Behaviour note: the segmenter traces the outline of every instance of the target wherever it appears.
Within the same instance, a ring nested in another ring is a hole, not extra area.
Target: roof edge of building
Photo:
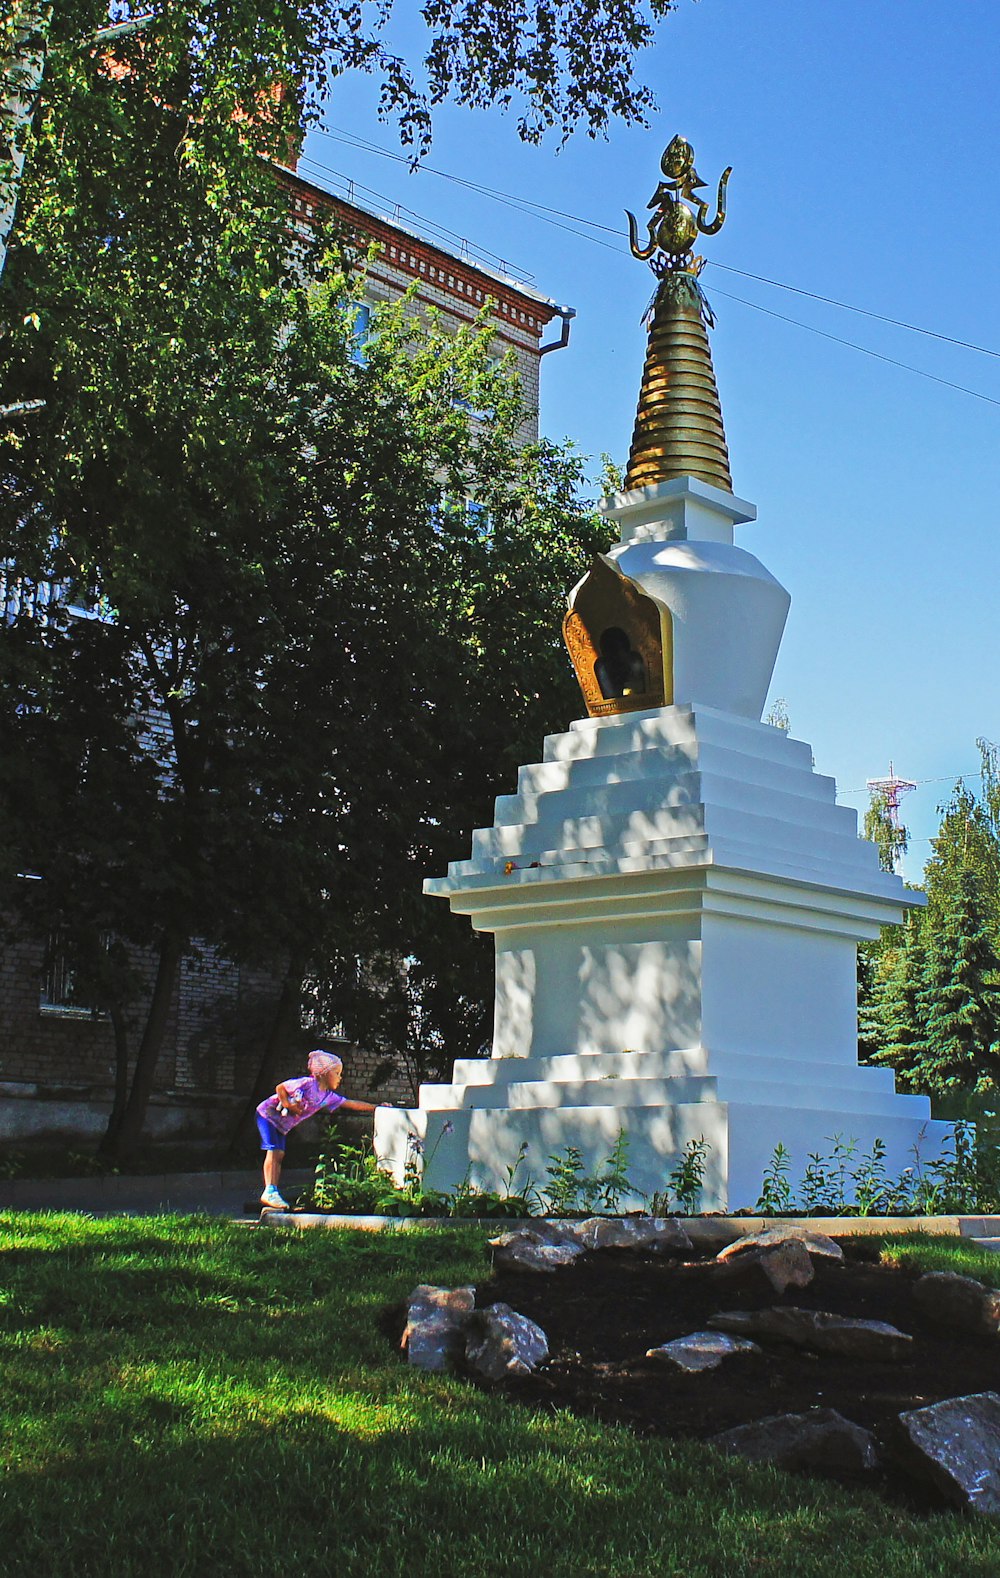
[[[338,194],[332,193],[288,166],[276,165],[277,173],[289,186],[303,188],[327,205],[358,214],[364,221],[385,227],[409,238],[427,252],[447,261],[448,265],[500,288],[507,293],[546,311],[538,314],[544,324],[563,311],[561,304],[530,286],[487,265],[456,254],[395,218],[385,214],[380,214]]]

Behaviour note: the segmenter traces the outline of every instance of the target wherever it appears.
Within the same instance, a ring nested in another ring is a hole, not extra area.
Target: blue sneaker
[[[288,1202],[281,1195],[276,1186],[267,1185],[261,1197],[261,1204],[267,1208],[289,1210]]]

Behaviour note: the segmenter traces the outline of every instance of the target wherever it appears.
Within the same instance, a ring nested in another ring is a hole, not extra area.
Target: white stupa
[[[646,248],[632,247],[660,276],[625,490],[602,505],[622,537],[572,593],[564,630],[589,715],[545,741],[542,762],[520,768],[516,794],[497,799],[494,827],[474,833],[471,856],[424,886],[496,939],[496,992],[492,1056],[455,1062],[452,1083],[422,1085],[416,1109],[377,1112],[377,1155],[400,1179],[414,1138],[427,1159],[427,1185],[448,1190],[462,1180],[498,1189],[524,1146],[524,1173],[541,1182],[550,1158],[572,1144],[594,1172],[626,1130],[633,1207],[664,1190],[667,1174],[692,1139],[708,1142],[702,1209],[752,1208],[776,1144],[790,1152],[793,1183],[814,1151],[829,1154],[836,1135],[865,1152],[882,1140],[890,1173],[937,1155],[949,1126],[931,1120],[926,1097],[896,1094],[891,1071],[858,1066],[855,948],[922,900],[881,867],[875,846],[858,837],[856,812],[836,803],[834,780],[814,772],[809,745],[760,720],[791,599],[755,556],[734,544],[734,526],[754,520],[755,508],[734,496],[692,242],[722,224],[726,176],[720,184],[718,216],[709,224],[689,145],[676,138],[665,154]]]

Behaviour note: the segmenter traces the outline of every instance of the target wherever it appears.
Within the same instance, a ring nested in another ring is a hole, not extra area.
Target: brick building
[[[114,1040],[111,1022],[76,999],[70,962],[54,938],[47,943],[19,936],[0,944],[0,1156],[46,1143],[73,1148],[101,1137],[110,1111],[114,1074]],[[526,443],[537,437],[539,377],[542,356],[567,344],[572,309],[561,307],[526,284],[421,237],[401,224],[327,192],[290,169],[281,171],[295,219],[305,225],[316,212],[333,212],[366,249],[374,241],[379,251],[366,270],[361,313],[416,286],[414,311],[431,304],[440,311],[442,327],[471,324],[486,308],[498,351],[514,350],[526,413],[521,435]],[[145,1128],[152,1139],[209,1145],[228,1129],[249,1091],[276,1006],[276,986],[267,974],[235,965],[205,947],[184,961]],[[372,1097],[372,1077],[380,1058],[362,1048],[350,1048],[351,1094]],[[19,585],[13,567],[0,567],[0,617],[18,605]],[[403,1076],[378,1090],[378,1099],[411,1098]]]

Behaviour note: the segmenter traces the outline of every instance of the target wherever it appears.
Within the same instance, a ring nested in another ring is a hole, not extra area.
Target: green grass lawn
[[[112,1219],[10,1213],[0,1217],[0,1330],[4,1359],[0,1570],[9,1578],[207,1578],[286,1573],[292,1578],[477,1578],[542,1574],[544,1578],[692,1578],[844,1575],[853,1578],[906,1578],[1000,1573],[1000,1526],[942,1513],[918,1520],[869,1496],[751,1468],[698,1447],[676,1448],[560,1414],[531,1413],[480,1393],[462,1381],[410,1372],[378,1328],[379,1314],[419,1282],[485,1281],[483,1232],[462,1228],[404,1234],[256,1231],[205,1218]]]

